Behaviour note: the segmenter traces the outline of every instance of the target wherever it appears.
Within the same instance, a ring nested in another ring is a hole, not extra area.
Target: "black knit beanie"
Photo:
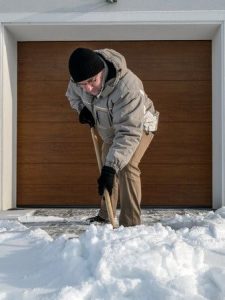
[[[83,48],[76,48],[78,49],[74,50],[69,59],[69,71],[72,78],[75,82],[80,82],[88,79],[98,74],[104,68],[104,64],[102,60],[98,54],[92,50],[91,49]]]

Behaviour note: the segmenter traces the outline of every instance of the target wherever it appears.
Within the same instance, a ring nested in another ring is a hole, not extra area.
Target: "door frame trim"
[[[63,41],[76,40],[126,40],[131,40],[146,40],[160,39],[175,40],[186,40],[207,39],[212,41],[212,165],[212,207],[215,209],[225,205],[225,140],[224,136],[225,130],[225,108],[224,97],[225,61],[224,57],[225,53],[225,44],[224,21],[204,21],[188,20],[186,19],[182,21],[159,21],[145,22],[142,24],[113,24],[109,22],[103,25],[96,23],[87,24],[79,23],[58,23],[52,24],[40,22],[38,23],[10,23],[5,22],[0,24],[0,167],[0,210],[6,210],[12,208],[16,208],[17,172],[17,60],[17,41],[23,41],[40,40],[55,41],[57,32],[60,27],[60,32],[56,39],[62,40],[62,33],[65,37]],[[130,25],[130,30],[126,35],[126,30]],[[195,29],[193,33],[193,25]]]

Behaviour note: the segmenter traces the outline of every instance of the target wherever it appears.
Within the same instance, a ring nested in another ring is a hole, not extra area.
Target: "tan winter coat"
[[[159,113],[155,109],[153,103],[145,93],[141,80],[130,70],[127,67],[125,59],[121,54],[111,49],[96,50],[104,59],[113,63],[116,70],[116,77],[106,82],[100,95],[97,97],[84,92],[82,88],[70,80],[66,94],[72,108],[80,112],[85,105],[92,113],[99,134],[105,143],[112,143],[106,159],[105,165],[113,167],[117,172],[123,168],[128,163],[135,151],[139,143],[144,130],[147,132],[151,131],[153,132],[157,130]]]

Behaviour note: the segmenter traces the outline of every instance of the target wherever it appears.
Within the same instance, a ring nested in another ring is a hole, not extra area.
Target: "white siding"
[[[63,0],[65,1],[57,0],[52,1],[42,0],[37,1],[35,0],[10,0],[6,1],[0,1],[0,13],[22,13],[26,12],[45,13],[43,12],[55,13],[64,12],[69,14],[73,14],[74,12],[78,12],[81,14],[85,14],[90,11],[95,12],[116,11],[183,11],[206,10],[225,10],[225,1],[223,0],[177,0],[138,0],[117,0],[117,3],[111,4],[108,3],[104,0]]]
[[[1,185],[2,193],[2,209],[5,210],[16,206],[15,198],[16,192],[15,185],[16,175],[16,131],[17,121],[16,117],[17,103],[17,50],[16,41],[8,31],[5,27],[3,31],[2,64],[3,75],[2,82],[2,119],[2,130],[1,134],[2,138],[1,157],[2,161],[1,167],[2,181],[1,179],[2,187]]]
[[[2,166],[3,160],[3,139],[2,135],[3,129],[2,131],[3,125],[2,121],[3,119],[3,80],[2,82],[3,74],[3,65],[2,61],[3,55],[2,57],[3,38],[3,26],[0,22],[0,210],[4,209],[3,208],[3,200],[2,189],[3,173],[2,175],[3,170]]]

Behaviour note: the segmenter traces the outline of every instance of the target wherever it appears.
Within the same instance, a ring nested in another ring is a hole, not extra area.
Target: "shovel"
[[[103,196],[105,201],[108,215],[110,223],[112,224],[113,228],[115,228],[115,222],[113,214],[112,206],[110,196],[106,188],[104,191],[104,196]],[[91,133],[94,146],[97,160],[99,170],[101,173],[102,165],[98,141],[98,138],[95,132],[95,131],[94,127],[91,127]]]

